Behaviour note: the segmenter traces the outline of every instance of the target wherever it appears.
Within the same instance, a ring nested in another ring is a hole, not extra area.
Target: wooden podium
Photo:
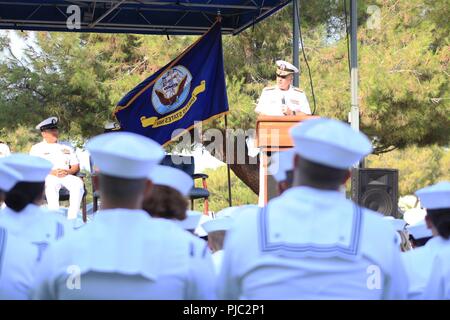
[[[260,150],[260,179],[259,188],[260,192],[259,197],[259,206],[263,206],[274,196],[277,191],[277,184],[273,177],[269,175],[268,169],[268,165],[271,152],[284,151],[293,147],[293,142],[289,134],[290,128],[303,121],[314,118],[320,118],[317,116],[306,115],[286,116],[265,116],[261,115],[257,118],[256,129],[256,145]]]

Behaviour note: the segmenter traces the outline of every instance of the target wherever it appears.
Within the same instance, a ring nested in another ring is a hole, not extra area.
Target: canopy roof
[[[216,17],[219,13],[222,18],[222,34],[237,34],[274,13],[293,0],[133,0],[76,0],[72,1],[56,0],[0,0],[0,29],[30,30],[39,31],[53,31],[117,33],[156,34],[203,34],[214,22]],[[70,5],[79,6],[81,15],[80,29],[68,29],[67,24],[68,18],[73,15],[74,11],[66,12]]]

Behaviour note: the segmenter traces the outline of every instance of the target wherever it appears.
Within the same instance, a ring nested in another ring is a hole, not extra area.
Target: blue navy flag
[[[121,130],[133,132],[149,137],[163,145],[171,141],[173,131],[178,129],[191,130],[197,121],[204,121],[219,116],[228,112],[228,101],[226,91],[224,72],[220,22],[216,22],[209,31],[189,47],[179,56],[141,83],[120,100],[114,114],[121,125]]]

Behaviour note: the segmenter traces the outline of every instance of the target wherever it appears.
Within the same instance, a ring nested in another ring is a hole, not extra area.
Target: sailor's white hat
[[[18,182],[23,179],[23,178],[22,174],[21,174],[13,168],[3,163],[2,159],[0,159],[0,190],[6,192],[10,191],[15,185]]]
[[[372,146],[368,138],[362,133],[355,130],[345,123],[337,120],[324,118],[306,120],[290,129],[290,133],[294,143],[294,151],[304,159],[330,167],[341,169],[347,169],[360,161],[365,156],[372,152]]]
[[[415,240],[421,239],[423,238],[432,237],[432,232],[426,225],[425,221],[423,219],[422,221],[414,225],[407,226],[406,229],[407,229],[409,234],[412,235]]]
[[[39,157],[33,156],[26,154],[16,153],[2,159],[3,164],[14,169],[22,175],[22,181],[27,182],[44,182],[47,176],[50,172],[53,166],[51,162],[45,159]]]
[[[391,216],[387,216],[383,218],[387,220],[391,223],[395,230],[399,231],[403,231],[404,230],[407,223],[402,219],[395,219],[395,218]]]
[[[101,174],[122,178],[135,179],[147,178],[153,168],[160,162],[164,155],[164,150],[158,143],[144,136],[129,132],[112,132],[99,135],[91,139],[87,144],[86,148],[90,153],[94,163],[98,167]]]
[[[444,181],[431,186],[426,187],[419,190],[414,193],[419,197],[422,207],[428,209],[439,209],[450,208],[450,182]]]
[[[187,196],[194,185],[193,178],[183,171],[172,167],[161,165],[157,165],[150,173],[147,178],[152,181],[156,185],[161,185],[170,187],[180,192],[183,196]]]
[[[201,225],[205,232],[209,234],[210,233],[218,231],[226,231],[230,229],[234,220],[230,217],[220,217],[222,218],[218,218],[210,220],[205,222]]]

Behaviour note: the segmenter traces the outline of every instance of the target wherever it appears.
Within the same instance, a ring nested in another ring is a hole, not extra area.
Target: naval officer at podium
[[[281,60],[276,61],[277,69],[276,73],[277,77],[277,81],[275,86],[270,86],[263,89],[261,96],[255,110],[258,114],[270,116],[297,115],[310,115],[311,113],[310,107],[305,93],[292,85],[294,73],[298,73],[299,71],[295,66],[288,62]]]

